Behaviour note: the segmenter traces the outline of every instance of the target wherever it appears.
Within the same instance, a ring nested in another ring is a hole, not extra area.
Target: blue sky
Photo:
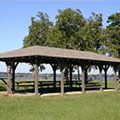
[[[33,15],[34,17],[38,11],[41,11],[47,13],[49,16],[51,21],[55,22],[56,21],[55,17],[58,13],[58,9],[62,9],[69,8],[69,7],[75,9],[77,8],[80,9],[86,19],[87,18],[91,15],[91,12],[100,13],[104,14],[103,15],[103,22],[104,26],[106,26],[107,16],[108,16],[116,12],[120,12],[120,2],[118,1],[108,1],[110,2],[105,1],[101,0],[103,1],[52,1],[48,0],[50,1],[28,1],[24,2],[24,1],[2,2],[1,0],[0,5],[0,53],[5,52],[11,50],[17,49],[22,47],[24,37],[28,34],[28,27],[30,24],[31,23],[30,19]],[[20,72],[28,71],[26,66],[21,65],[18,70]],[[0,71],[5,71],[5,65],[2,63],[0,63]],[[48,70],[44,72],[46,72],[51,71],[48,67]]]

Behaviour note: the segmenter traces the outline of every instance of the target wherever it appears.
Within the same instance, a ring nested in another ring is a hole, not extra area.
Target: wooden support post
[[[8,64],[7,65],[8,77],[7,88],[7,92],[8,94],[12,94],[12,89],[11,91],[12,86],[11,79],[11,64],[6,63]]]
[[[37,61],[38,61],[36,57],[36,61],[33,66],[34,66],[35,72],[34,70],[35,74],[35,95],[39,95],[38,86],[38,77],[39,71],[38,66],[39,66]]]
[[[56,88],[56,76],[57,64],[51,64],[53,71],[53,78],[54,84],[54,88]]]
[[[80,81],[80,70],[78,65],[78,81]]]
[[[72,76],[73,66],[71,66],[69,67],[70,73],[70,86],[72,90]]]
[[[15,91],[15,71],[17,67],[17,66],[19,63],[17,61],[16,65],[13,61],[12,68],[12,79],[11,77],[12,83],[12,91]]]
[[[120,81],[120,65],[118,65],[118,77]]]
[[[115,90],[118,91],[119,83],[117,73],[117,71],[115,71]]]
[[[102,93],[103,89],[103,84],[102,86],[103,82],[102,73],[103,66],[101,65],[99,66],[99,70],[100,82],[100,90]]]
[[[61,95],[64,95],[64,91],[65,93],[64,88],[64,72],[67,62],[66,60],[62,59],[59,61],[58,62],[59,67],[60,65],[61,78]]]
[[[88,82],[88,68],[86,66],[85,71],[85,84],[89,83]]]
[[[65,94],[64,93],[64,69],[62,69],[60,70],[61,74],[61,95]]]
[[[115,75],[115,90],[118,91],[119,84],[117,72],[117,66],[115,66],[117,65],[113,66]]]
[[[104,70],[105,74],[105,89],[107,89],[107,70]]]
[[[85,65],[81,66],[82,70],[82,93],[85,93],[85,77],[86,79],[85,72],[85,66],[83,66]]]
[[[120,69],[118,72],[118,77],[120,80]]]
[[[107,89],[107,73],[109,66],[110,65],[106,65],[103,67],[104,71],[105,83],[105,89]]]
[[[16,69],[12,68],[12,80],[11,78],[12,82],[12,91],[15,91],[15,70]]]
[[[56,88],[56,69],[53,70],[54,75],[53,80],[54,78],[54,88]]]

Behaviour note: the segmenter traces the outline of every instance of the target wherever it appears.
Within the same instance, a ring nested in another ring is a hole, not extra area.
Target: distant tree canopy
[[[120,13],[116,13],[108,17],[108,27],[104,28],[102,23],[103,19],[102,18],[102,14],[98,14],[92,13],[90,17],[88,19],[84,18],[81,11],[78,9],[74,10],[70,8],[69,8],[62,10],[58,10],[58,15],[55,16],[56,20],[56,21],[53,25],[53,22],[49,20],[49,16],[45,13],[41,12],[38,12],[36,16],[31,18],[31,24],[29,27],[29,33],[24,39],[24,43],[23,41],[24,47],[25,47],[37,45],[44,46],[49,46],[63,48],[70,49],[74,49],[86,51],[92,51],[110,55],[111,56],[113,56],[120,57]]]

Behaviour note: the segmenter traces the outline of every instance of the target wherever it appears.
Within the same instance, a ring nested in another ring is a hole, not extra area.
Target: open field
[[[28,97],[11,97],[1,96],[0,99],[0,120],[119,120],[120,118],[120,92],[104,92],[102,93],[95,93],[76,95],[69,96],[45,97],[34,97],[36,96]]]

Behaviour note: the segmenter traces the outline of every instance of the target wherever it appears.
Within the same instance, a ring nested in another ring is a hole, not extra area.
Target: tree
[[[56,22],[56,27],[61,33],[62,40],[61,45],[64,48],[71,49],[75,49],[74,47],[74,43],[75,33],[79,31],[79,29],[83,27],[85,24],[85,20],[80,10],[78,9],[74,10],[70,8],[63,10],[58,10],[59,15],[56,16],[57,21]]]
[[[104,36],[103,32],[104,34],[103,30],[102,25],[103,27],[102,22],[102,14],[95,14],[93,11],[92,14],[87,21],[88,27],[88,32],[90,32],[88,36],[90,37],[88,38],[92,40],[89,40],[93,43],[92,46],[93,44],[92,48],[94,45],[94,47],[93,51],[96,52],[101,52],[103,48],[103,44]]]
[[[102,45],[104,34],[103,36],[102,19],[102,14],[98,14],[92,13],[92,16],[87,20],[84,18],[80,10],[78,9],[74,10],[70,8],[67,9],[58,11],[59,15],[56,16],[57,22],[56,20],[56,25],[50,30],[49,35],[49,43],[47,43],[51,46],[57,47],[70,49],[74,49],[86,51],[86,50],[89,51],[99,52],[101,50],[102,52],[103,45]]]
[[[94,43],[90,30],[88,23],[86,23],[85,26],[80,29],[79,30],[79,31],[74,34],[74,39],[73,37],[74,41],[73,39],[74,43],[74,48],[78,50],[87,51],[93,51],[94,47]]]
[[[47,46],[53,47],[64,48],[63,36],[61,31],[55,26],[57,25],[54,26],[50,29],[49,30],[48,34],[47,38],[48,36],[47,41]]]
[[[107,27],[106,31],[106,35],[108,39],[107,40],[106,47],[107,47],[109,51],[109,55],[114,56],[120,58],[120,13],[117,13],[113,14],[108,17],[108,21],[107,21],[109,25]]]
[[[24,39],[23,43],[24,47],[32,46],[37,45],[46,46],[47,42],[47,35],[49,30],[52,26],[53,24],[49,19],[49,17],[46,13],[38,12],[35,19],[35,17],[32,17],[31,20],[31,25],[29,27],[29,33]]]
[[[83,28],[83,27],[85,24],[85,20],[80,10],[78,9],[74,10],[70,8],[63,10],[58,10],[58,14],[59,13],[56,17],[57,21],[56,20],[56,24],[50,31],[48,37],[49,45],[51,46],[63,48],[70,49],[79,49],[77,48],[82,46],[78,46],[74,44],[78,44],[78,43],[74,41],[77,40],[76,36],[78,31]],[[69,71],[67,66],[65,69],[65,74],[66,78],[68,77],[68,73]]]

